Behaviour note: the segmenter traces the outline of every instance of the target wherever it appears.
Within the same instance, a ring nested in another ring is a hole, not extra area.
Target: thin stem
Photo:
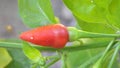
[[[68,68],[67,63],[67,54],[69,54],[65,52],[62,54],[62,58],[63,62],[62,60],[63,64],[63,67],[61,68]]]
[[[101,56],[102,61],[103,59],[108,52],[112,46],[115,40],[115,39],[111,41],[105,50],[102,57]]]
[[[32,63],[31,68],[37,68],[38,64],[33,64]]]
[[[112,68],[113,63],[119,50],[120,46],[120,42],[119,41],[116,45],[118,46],[116,47],[114,53],[110,62],[108,66],[108,68]]]
[[[93,68],[101,68],[101,65],[106,55],[112,46],[115,40],[115,39],[111,41],[103,53],[103,54],[100,58],[96,63]]]
[[[49,56],[45,58],[48,60],[52,60],[50,59],[58,58],[60,56],[58,55],[53,55],[55,56]]]
[[[60,57],[58,56],[53,58],[55,59],[53,60],[44,67],[47,68],[54,64],[55,63],[59,60],[60,60]]]
[[[35,46],[31,45],[34,47],[38,49],[38,50],[45,51],[57,51],[55,50],[67,51],[71,52],[76,51],[83,50],[96,48],[105,47],[108,45],[109,41],[101,41],[99,42],[95,42],[90,44],[86,44],[75,46],[67,46],[61,49],[50,48],[48,47]],[[0,47],[13,48],[22,48],[22,44],[20,43],[16,43],[4,42],[0,42]]]
[[[120,34],[108,34],[96,33],[88,32],[80,30],[79,31],[79,38],[109,38],[120,37]]]
[[[120,34],[109,34],[99,33],[89,32],[77,29],[73,27],[68,27],[69,37],[69,41],[75,41],[81,38],[113,38],[120,37]]]

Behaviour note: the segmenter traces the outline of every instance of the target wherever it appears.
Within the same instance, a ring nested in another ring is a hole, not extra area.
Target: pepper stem
[[[81,30],[79,30],[74,27],[68,27],[69,37],[69,41],[73,41],[77,40],[81,38],[109,38],[120,37],[120,34],[107,34],[97,33],[89,32]]]

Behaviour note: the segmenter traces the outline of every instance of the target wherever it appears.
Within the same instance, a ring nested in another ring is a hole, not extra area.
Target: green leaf
[[[99,56],[96,57],[96,55],[100,55],[101,50],[104,50],[100,48],[96,48],[98,49],[91,49],[74,52],[72,52],[68,54],[66,62],[67,68],[85,68],[83,67],[87,68],[85,67],[89,68],[93,65],[91,64],[95,64],[93,63],[95,62],[98,57],[99,59]],[[97,50],[97,51],[96,52],[96,50]],[[93,59],[93,57],[94,57],[94,58]],[[92,61],[91,62],[91,60],[92,60]]]
[[[97,6],[98,7],[102,9],[103,9],[107,10],[109,6],[112,1],[113,0],[93,0],[93,1]]]
[[[120,6],[119,8],[120,4],[120,1],[118,0],[73,0],[75,1],[71,0],[63,0],[66,6],[71,10],[73,14],[76,18],[76,19],[78,22],[81,28],[84,29],[90,29],[88,30],[94,29],[95,25],[97,27],[99,27],[107,31],[108,29],[111,30],[111,32],[115,31],[115,32],[119,30],[120,28],[120,23],[119,25],[120,18],[119,20],[120,16],[120,11],[119,13],[120,9]],[[81,20],[85,23],[81,23],[80,21]],[[88,26],[89,27],[89,26],[93,28],[89,28],[91,29],[87,28]],[[87,26],[87,27],[85,28],[86,24]],[[107,29],[105,29],[106,27]]]
[[[11,56],[9,54],[5,48],[0,48],[0,68],[3,68],[9,64],[12,60]]]
[[[105,10],[104,9],[102,10],[98,7],[96,5],[93,1],[95,0],[73,0],[75,1],[71,0],[63,0],[63,1],[65,4],[72,12],[75,16],[84,21],[90,23],[106,23],[106,20],[104,15],[106,14]]]
[[[110,24],[116,27],[116,29],[117,27],[119,31],[120,27],[120,23],[119,25],[120,19],[120,11],[119,13],[120,9],[120,0],[112,0],[112,1],[109,6],[108,9],[108,13],[107,18]]]
[[[119,41],[116,45],[116,47],[113,54],[108,66],[108,68],[112,68],[113,65],[116,60],[116,58],[118,55],[118,54],[120,47],[120,43]]]
[[[51,0],[18,0],[18,4],[20,15],[23,21],[27,26],[32,27],[36,27],[45,25],[50,24],[55,24],[56,23],[52,8],[50,1]]]
[[[41,55],[40,51],[30,45],[26,42],[23,42],[23,50],[25,55],[34,63],[41,64],[39,65],[44,65],[45,64],[45,60],[43,56]]]
[[[95,63],[98,57],[99,59],[100,54],[103,49],[104,48],[94,48],[96,49],[92,49],[82,50],[80,49],[79,51],[71,52],[67,51],[69,52],[66,59],[66,67],[69,68],[86,68],[91,67],[94,63],[94,61]],[[92,42],[96,43],[100,41],[100,40],[86,39],[82,39],[82,43],[83,42],[82,44],[87,44],[94,43]],[[95,46],[99,46],[100,45],[100,46],[104,44],[99,44],[96,45],[92,44]],[[94,42],[95,40],[97,42]],[[82,45],[85,46],[87,45]],[[91,44],[90,46],[92,46]]]
[[[111,60],[111,55],[113,52],[113,50],[112,50],[106,54],[104,58],[104,60],[100,58],[98,60],[93,66],[93,68],[107,68],[107,66],[109,62],[110,58]]]
[[[103,53],[104,54],[100,57],[102,58],[99,58],[97,62],[93,65],[93,68],[112,68],[112,65],[115,65],[115,68],[119,68],[119,66],[114,64],[114,62],[117,64],[119,64],[115,62],[119,62],[116,60],[116,57],[118,57],[117,53],[119,49],[119,46],[120,42],[119,42],[116,44],[114,45],[117,46],[115,49],[111,49],[110,51],[110,46],[112,42],[111,42]]]
[[[93,67],[95,68],[99,68],[103,67],[107,68],[106,67],[108,63],[108,61],[105,63],[104,61],[110,58],[111,57],[107,57],[107,59],[105,59],[107,54],[110,55],[108,54],[110,49],[115,41],[116,40],[112,40],[106,48],[104,52],[103,53],[103,54],[98,60]],[[102,63],[104,62],[104,66]]]
[[[8,64],[5,68],[30,68],[30,64],[28,59],[27,58],[24,54],[22,50],[18,48],[7,48],[7,49],[9,53],[12,58],[12,62]]]
[[[96,62],[101,56],[105,48],[95,48],[97,49],[92,49],[84,50],[73,52],[68,53],[68,54],[66,63],[68,64],[66,64],[68,68],[92,68],[93,66]],[[88,40],[82,40],[83,42],[83,44],[88,44],[89,42],[89,44],[93,42],[97,42],[102,41],[104,40],[100,40],[96,39],[98,40],[95,39],[91,39],[91,42],[90,40],[86,41]],[[97,46],[102,45],[104,44],[96,44],[98,45],[94,45]],[[110,60],[111,57],[108,57],[110,58],[104,61],[106,61]],[[107,63],[109,62],[104,62],[105,66],[106,64],[109,65]],[[112,54],[111,52],[106,58]],[[107,43],[106,45],[108,45]],[[117,62],[116,60],[115,62]]]
[[[76,18],[79,26],[80,26],[82,30],[91,32],[102,33],[111,33],[112,34],[116,32],[116,30],[113,30],[115,29],[108,24],[106,23],[89,23],[79,20],[81,19]]]
[[[100,53],[94,56],[89,59],[87,59],[89,60],[83,63],[84,64],[81,64],[79,68],[88,68],[86,67],[92,66],[93,63],[100,57],[102,53]]]

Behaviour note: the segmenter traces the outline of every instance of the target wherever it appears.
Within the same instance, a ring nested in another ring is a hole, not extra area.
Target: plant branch
[[[39,50],[44,51],[57,51],[55,50],[67,51],[71,52],[76,51],[83,50],[97,48],[98,48],[102,47],[100,48],[105,47],[108,45],[109,41],[98,41],[100,42],[95,42],[90,44],[86,44],[75,46],[67,46],[61,49],[57,49],[48,47],[37,46],[33,45],[31,45]],[[4,42],[0,42],[0,47],[13,48],[22,48],[22,44],[20,43]]]

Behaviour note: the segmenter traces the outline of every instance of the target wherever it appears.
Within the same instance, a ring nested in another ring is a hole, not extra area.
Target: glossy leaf
[[[63,0],[65,4],[72,12],[72,13],[80,19],[86,22],[91,23],[106,23],[106,21],[105,16],[104,16],[106,12],[105,11],[104,9],[101,10],[99,6],[98,8],[94,2],[93,1],[95,0],[73,0],[75,1],[71,0]]]
[[[107,10],[107,9],[112,1],[113,0],[90,0],[92,1],[98,6],[96,7],[100,7],[99,8]]]
[[[119,13],[120,9],[120,0],[112,0],[112,1],[109,6],[108,9],[108,13],[107,18],[110,24],[116,27],[116,29],[117,27],[119,31],[120,27],[120,22],[119,24],[120,20],[120,11]]]
[[[97,59],[99,60],[93,65],[93,68],[107,68],[107,66],[109,62],[110,58],[111,60],[111,54],[114,52],[112,51],[108,53],[107,53],[104,59],[104,60],[100,58],[101,59]]]
[[[116,45],[116,47],[113,54],[111,59],[108,65],[108,68],[112,68],[113,65],[116,60],[116,59],[118,56],[119,51],[120,47],[120,43],[119,41]],[[117,66],[117,65],[116,64],[116,66]]]
[[[24,54],[22,50],[17,48],[7,48],[7,49],[9,53],[12,58],[12,61],[4,68],[30,68],[30,63],[26,56]]]
[[[108,24],[106,23],[89,23],[82,21],[76,17],[78,24],[81,28],[83,30],[91,32],[102,33],[111,33],[112,34],[116,32],[116,30],[114,30],[114,28]]]
[[[84,67],[91,67],[97,59],[98,58],[101,56],[100,54],[103,49],[103,48],[96,48],[96,49],[87,49],[87,50],[76,51],[76,52],[69,52],[68,55],[67,54],[66,65],[68,68],[84,68]],[[95,40],[92,39],[89,39],[87,40],[87,39],[84,40],[83,38],[82,41],[83,43],[82,44],[89,44],[95,41]],[[99,42],[99,40],[96,40],[96,43]],[[102,44],[99,44],[99,45],[102,45]],[[98,54],[99,56],[97,56]],[[95,45],[96,46],[96,45]],[[97,57],[96,56],[97,56]],[[91,61],[92,60],[92,61]]]
[[[106,68],[108,63],[109,62],[107,62],[103,64],[103,62],[108,59],[108,56],[107,59],[105,59],[106,55],[110,52],[109,51],[113,44],[115,40],[112,40],[109,44],[104,51],[102,56],[101,56],[99,60],[98,58],[98,60],[93,67],[96,68],[97,67],[98,68],[105,67]],[[109,58],[110,59],[110,56]]]
[[[100,52],[102,49],[99,49],[98,47],[97,51],[95,52],[96,49],[90,49],[90,50],[83,50],[84,51],[72,52],[68,54],[66,63],[67,63],[67,66],[68,68],[82,68],[82,67],[91,67],[93,63],[94,64],[94,62],[96,61],[96,57],[93,56],[99,55],[98,54],[100,54]],[[90,59],[95,59],[95,60],[92,61],[89,61]],[[99,56],[97,58],[99,58]],[[89,62],[86,61],[89,61]],[[93,57],[94,57],[94,58]],[[89,63],[90,62],[90,63]]]
[[[98,60],[93,67],[94,68],[112,68],[113,65],[115,65],[115,68],[119,68],[119,67],[116,63],[116,66],[114,63],[118,62],[116,58],[117,57],[118,59],[118,54],[117,53],[119,49],[120,42],[119,42],[116,44],[114,45],[117,46],[116,48],[111,50],[107,48],[109,48],[109,44],[108,46],[104,52],[100,59],[98,59]]]
[[[45,60],[43,56],[42,58],[42,56],[39,50],[38,50],[30,45],[26,42],[23,42],[23,48],[24,54],[33,62],[31,63],[36,63],[42,65],[44,65],[45,64]]]
[[[108,10],[108,6],[111,2],[111,0],[107,1],[109,0],[100,1],[102,0],[73,0],[75,1],[69,0],[63,0],[65,4],[72,12],[76,19],[78,24],[81,28],[83,30],[94,32],[105,33],[114,33],[118,30],[116,30],[116,27],[112,26],[114,25],[109,24],[107,20],[106,19],[107,12],[109,12]],[[89,7],[91,6],[94,5],[94,6],[93,8]],[[90,8],[91,10],[91,11],[89,10]],[[97,26],[97,30],[96,28]]]
[[[66,6],[71,10],[73,14],[76,18],[76,19],[78,22],[81,28],[86,29],[88,28],[83,28],[84,26],[82,25],[87,25],[88,27],[91,26],[89,27],[93,26],[92,27],[91,29],[87,29],[89,30],[94,29],[95,25],[97,28],[97,26],[103,28],[104,28],[103,32],[105,29],[106,27],[107,29],[105,30],[110,29],[112,29],[111,33],[114,29],[115,32],[119,30],[120,26],[119,21],[120,21],[119,17],[120,19],[120,14],[119,10],[120,12],[120,6],[119,8],[120,4],[120,1],[118,0],[103,0],[105,1],[101,0],[73,0],[75,1],[69,0],[63,0]],[[84,23],[79,22],[81,19]]]
[[[1,47],[0,50],[0,68],[3,68],[9,64],[12,60],[11,56],[9,54],[6,49]]]
[[[31,27],[44,26],[42,25],[55,24],[56,23],[52,8],[50,1],[51,0],[18,0],[18,4],[20,15],[23,21],[27,26]]]
[[[89,59],[87,59],[89,60],[85,62],[80,65],[79,68],[85,68],[90,66],[91,68],[92,66],[92,65],[96,60],[97,62],[97,59],[103,54],[101,53],[98,54],[94,56]]]

